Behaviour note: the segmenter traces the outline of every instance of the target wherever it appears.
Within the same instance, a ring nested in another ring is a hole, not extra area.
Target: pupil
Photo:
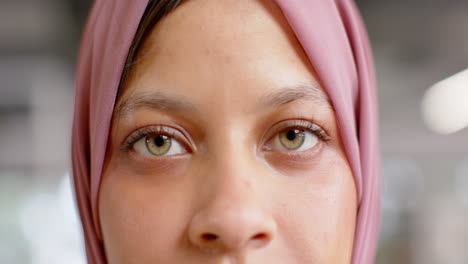
[[[155,138],[154,142],[157,147],[160,147],[164,145],[164,140],[163,136],[159,136]]]
[[[289,130],[286,135],[287,139],[291,141],[293,141],[296,137],[296,131],[294,130]]]

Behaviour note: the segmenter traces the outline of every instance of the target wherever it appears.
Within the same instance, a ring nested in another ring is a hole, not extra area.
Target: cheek
[[[356,193],[353,176],[346,160],[333,153],[327,153],[320,162],[312,168],[308,167],[307,172],[303,172],[303,176],[295,179],[284,179],[288,181],[281,184],[283,190],[280,199],[276,201],[278,214],[277,218],[282,231],[281,235],[285,237],[284,241],[288,241],[287,246],[301,256],[301,260],[317,263],[350,263],[353,243],[357,208]],[[304,173],[309,174],[304,177]]]
[[[171,184],[164,184],[164,188],[159,187],[160,175],[149,177],[129,173],[127,169],[117,168],[107,168],[104,172],[100,190],[99,203],[100,222],[103,234],[106,253],[109,263],[150,263],[155,260],[168,264],[174,255],[174,249],[180,245],[182,239],[183,229],[187,224],[189,217],[190,207],[190,202],[182,187],[178,186],[178,192],[172,191]]]

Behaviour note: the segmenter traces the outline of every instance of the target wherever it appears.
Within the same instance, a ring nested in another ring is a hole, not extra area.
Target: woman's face
[[[270,1],[230,0],[191,0],[178,7],[157,24],[139,52],[139,57],[116,104],[99,197],[99,213],[108,263],[282,263],[350,263],[357,208],[355,184],[339,136],[333,109],[306,56],[278,7]]]

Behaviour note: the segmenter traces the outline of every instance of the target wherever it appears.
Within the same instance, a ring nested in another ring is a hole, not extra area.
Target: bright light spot
[[[465,70],[450,77],[435,84],[427,90],[422,101],[422,112],[423,118],[428,126],[435,132],[443,134],[447,134],[456,132],[468,126],[468,69]]]

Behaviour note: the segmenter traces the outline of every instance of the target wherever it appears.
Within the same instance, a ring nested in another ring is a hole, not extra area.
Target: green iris
[[[279,138],[280,142],[285,148],[289,150],[293,150],[297,149],[303,145],[305,138],[305,132],[297,129],[289,129],[291,130],[286,130],[280,133],[279,134]]]
[[[153,135],[155,136],[151,136],[147,137],[145,141],[146,147],[151,154],[158,156],[166,154],[169,150],[171,146],[172,142],[171,138],[165,135]]]

